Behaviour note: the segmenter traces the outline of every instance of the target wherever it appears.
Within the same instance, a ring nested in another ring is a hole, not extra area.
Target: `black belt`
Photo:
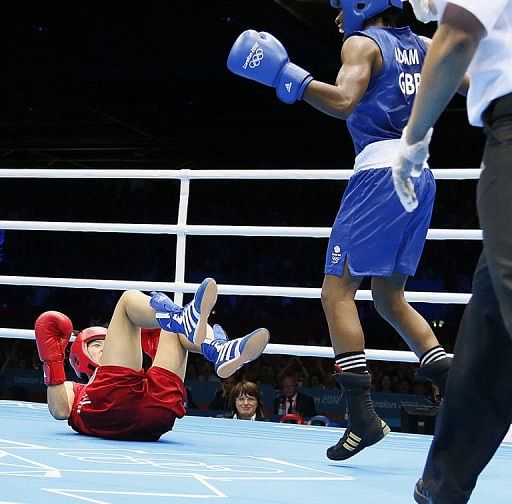
[[[499,118],[503,116],[512,114],[512,93],[503,96],[495,99],[491,102],[483,113],[482,118],[485,124],[489,124]]]

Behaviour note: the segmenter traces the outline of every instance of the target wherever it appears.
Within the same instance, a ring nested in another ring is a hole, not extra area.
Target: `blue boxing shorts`
[[[419,178],[413,178],[415,190],[418,197],[419,205],[414,211],[409,213],[404,210],[395,192],[390,168],[379,168],[359,171],[351,177],[342,199],[341,205],[333,225],[328,245],[324,272],[328,275],[342,276],[347,259],[349,270],[353,276],[389,276],[395,273],[414,275],[419,262],[430,223],[436,190],[433,175],[429,169],[424,169]]]

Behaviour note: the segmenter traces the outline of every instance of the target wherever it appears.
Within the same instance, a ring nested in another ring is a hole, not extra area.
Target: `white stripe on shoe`
[[[199,322],[200,315],[195,308],[193,302],[185,307],[183,314],[183,321],[185,333],[187,337],[192,334],[195,330]]]
[[[237,339],[224,343],[220,351],[216,362],[218,363],[228,359],[236,358],[240,356],[240,352],[239,348],[241,343],[241,339]]]
[[[254,331],[248,335],[242,338],[235,339],[224,345],[221,351],[225,361],[223,363],[220,357],[217,359],[215,367],[217,374],[220,378],[226,378],[230,376],[247,363],[254,360],[260,356],[268,343],[270,335],[267,329],[261,328]],[[245,344],[242,350],[239,349],[245,339]]]
[[[213,279],[209,279],[205,289],[203,290],[200,306],[200,311],[197,310],[195,306],[196,298],[183,309],[185,337],[195,345],[200,345],[205,341],[207,330],[207,320],[213,307],[215,304],[217,297],[217,285]]]
[[[187,307],[184,312],[183,317],[184,329],[187,336],[192,333],[196,326],[196,324],[193,324],[193,320],[191,320],[189,307],[187,305]]]
[[[343,445],[344,448],[350,451],[352,451],[356,449],[359,445],[362,439],[362,438],[356,435],[352,432],[349,432],[348,436]]]

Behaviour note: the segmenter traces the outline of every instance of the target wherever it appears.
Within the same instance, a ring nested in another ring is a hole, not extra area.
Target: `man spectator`
[[[274,401],[274,413],[281,416],[286,414],[297,413],[304,417],[311,417],[317,415],[314,399],[310,396],[304,393],[298,391],[298,384],[295,375],[285,375],[282,379],[281,384],[282,394],[277,397]]]

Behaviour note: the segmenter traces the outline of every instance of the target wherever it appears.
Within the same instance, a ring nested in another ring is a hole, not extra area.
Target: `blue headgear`
[[[361,30],[367,20],[392,7],[402,9],[403,5],[402,0],[330,0],[331,6],[343,11],[344,21],[344,32],[346,37],[355,31]]]

